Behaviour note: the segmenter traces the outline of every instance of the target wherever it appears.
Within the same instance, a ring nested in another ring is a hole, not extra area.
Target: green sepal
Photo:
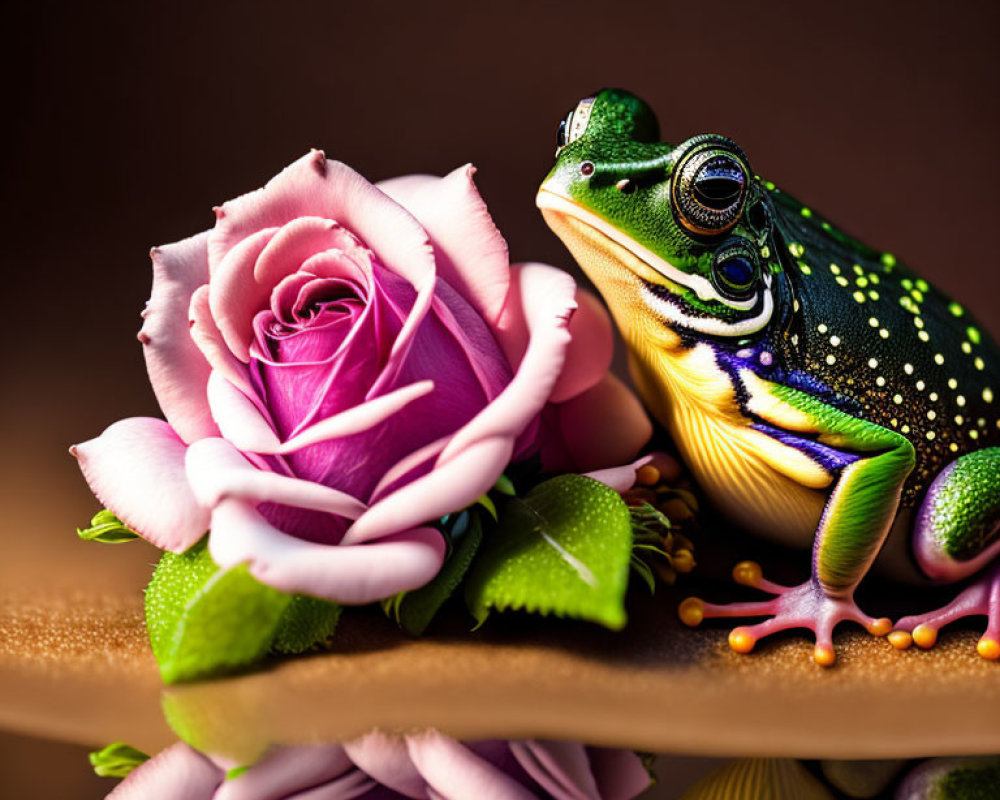
[[[149,755],[123,742],[115,742],[98,751],[89,753],[88,758],[96,774],[101,777],[124,778],[134,769],[149,759]]]
[[[83,529],[77,529],[77,533],[80,539],[87,541],[94,541],[112,544],[128,542],[140,538],[138,534],[127,526],[109,510],[103,509],[91,518],[90,527]]]
[[[505,474],[501,474],[495,483],[493,489],[501,494],[509,496],[516,496],[516,489],[512,480]]]
[[[419,636],[424,632],[442,606],[462,581],[478,550],[483,537],[483,526],[480,513],[471,513],[468,529],[460,537],[447,561],[434,579],[420,589],[395,595],[386,606],[386,610],[402,628],[412,635]]]
[[[470,611],[481,626],[491,611],[517,610],[585,619],[618,631],[626,624],[624,598],[627,587],[632,547],[632,532],[629,509],[617,492],[594,479],[571,474],[553,478],[535,487],[522,498],[510,499],[503,507],[499,527],[485,539],[466,584],[466,600]]]
[[[244,564],[223,571],[212,561],[206,545],[207,537],[183,554],[164,553],[146,590],[146,619],[152,648],[165,684],[217,675],[248,666],[272,652],[295,653],[306,650],[330,636],[339,616],[339,605],[320,600],[288,594],[264,585],[251,576]]]
[[[233,780],[240,777],[250,769],[249,764],[232,768],[227,771],[225,776],[225,780]]]

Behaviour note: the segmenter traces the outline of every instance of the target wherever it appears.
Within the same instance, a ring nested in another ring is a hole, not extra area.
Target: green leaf
[[[283,654],[296,654],[304,652],[332,636],[339,621],[341,606],[335,603],[302,595],[295,595],[280,618],[275,635],[270,647],[272,652]]]
[[[227,672],[250,664],[266,655],[278,629],[279,621],[292,600],[292,596],[263,585],[250,575],[244,564],[222,571],[212,562],[204,540],[183,554],[164,553],[146,590],[146,616],[152,649],[160,667],[162,680],[167,684]]]
[[[88,758],[96,774],[101,777],[124,778],[136,767],[148,760],[151,756],[123,742],[115,742],[98,751],[89,753]]]
[[[421,635],[426,629],[444,603],[457,587],[469,568],[478,549],[483,535],[481,515],[472,513],[468,529],[461,537],[455,546],[452,554],[432,581],[419,589],[400,595],[387,611],[395,616],[398,623],[408,632],[413,635]]]
[[[508,501],[503,507],[499,528],[486,537],[466,585],[466,600],[473,615],[481,625],[492,609],[499,611],[514,609],[586,619],[616,630],[625,626],[624,596],[627,587],[632,546],[630,511],[616,491],[593,479],[572,474],[553,478],[535,487],[525,497]]]
[[[103,509],[96,514],[91,520],[90,527],[83,529],[77,529],[77,533],[81,540],[94,541],[111,544],[128,542],[139,538],[138,534],[128,527],[109,510]]]

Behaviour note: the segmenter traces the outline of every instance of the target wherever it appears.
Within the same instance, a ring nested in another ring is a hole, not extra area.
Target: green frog
[[[648,104],[623,90],[606,90],[580,101],[560,126],[555,165],[540,187],[536,205],[605,299],[628,347],[632,380],[653,415],[668,430],[694,477],[717,507],[746,530],[791,545],[812,546],[811,578],[797,587],[766,581],[758,564],[745,561],[734,568],[734,580],[773,595],[770,600],[716,605],[690,597],[678,607],[682,621],[693,626],[710,617],[770,617],[764,622],[731,630],[731,648],[748,653],[759,639],[788,628],[809,628],[815,635],[814,659],[823,666],[835,663],[832,631],[840,621],[854,621],[899,648],[934,645],[939,627],[966,615],[986,615],[989,623],[977,649],[987,659],[1000,657],[1000,453],[1000,350],[965,307],[918,277],[897,258],[859,243],[810,208],[754,173],[742,148],[724,135],[697,135],[675,146],[661,141],[657,121]],[[923,579],[948,583],[973,578],[952,603],[937,611],[900,620],[870,617],[855,604],[854,591],[881,552],[890,567],[907,558]]]

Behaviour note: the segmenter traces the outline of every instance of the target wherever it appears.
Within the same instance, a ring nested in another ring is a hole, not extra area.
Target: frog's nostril
[[[626,178],[619,180],[616,184],[616,188],[625,195],[630,194],[634,192],[636,188],[636,184],[631,180]]]

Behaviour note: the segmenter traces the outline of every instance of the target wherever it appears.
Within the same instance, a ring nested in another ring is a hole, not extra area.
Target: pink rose
[[[411,797],[427,800],[528,800],[545,796],[559,800],[631,800],[648,787],[651,781],[639,759],[632,751],[589,747],[570,742],[492,740],[465,744],[431,731],[402,738],[375,733],[350,743],[278,748],[238,778],[226,780],[224,768],[184,744],[174,745],[134,770],[109,796],[108,800],[248,800],[252,798],[393,800]]]
[[[141,334],[150,379],[166,420],[133,417],[113,424],[99,437],[72,449],[97,499],[146,539],[169,551],[184,552],[210,529],[209,552],[223,569],[244,562],[256,578],[276,588],[346,603],[366,603],[426,584],[439,570],[446,550],[441,535],[430,523],[470,504],[490,489],[510,462],[539,451],[549,466],[584,470],[621,464],[632,457],[650,433],[649,423],[633,395],[607,373],[612,347],[611,324],[597,300],[577,290],[568,274],[541,264],[509,267],[507,249],[472,181],[471,165],[442,178],[411,176],[374,186],[348,167],[314,152],[293,163],[263,188],[222,205],[211,231],[153,251],[154,284]]]

